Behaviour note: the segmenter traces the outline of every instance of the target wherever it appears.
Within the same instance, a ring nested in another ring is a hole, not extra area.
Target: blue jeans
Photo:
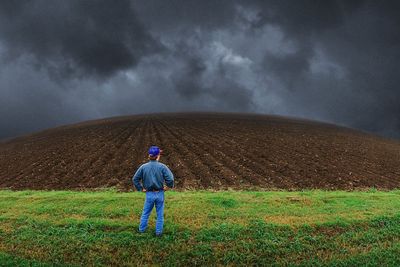
[[[139,230],[140,232],[144,232],[147,229],[149,217],[154,206],[156,207],[157,216],[156,225],[156,234],[161,234],[163,230],[164,216],[164,191],[162,190],[158,192],[149,192],[151,191],[146,192],[146,196],[143,210],[140,221]]]

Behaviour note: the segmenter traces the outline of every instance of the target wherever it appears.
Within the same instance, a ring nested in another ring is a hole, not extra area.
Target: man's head
[[[151,160],[159,160],[161,151],[159,147],[157,146],[151,146],[148,151],[150,161]]]

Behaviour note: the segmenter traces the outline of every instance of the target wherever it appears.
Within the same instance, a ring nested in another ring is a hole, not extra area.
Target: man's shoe
[[[155,237],[162,237],[162,233],[157,234],[156,232]]]
[[[136,233],[142,234],[146,232],[145,231],[141,231],[138,229],[136,229]]]

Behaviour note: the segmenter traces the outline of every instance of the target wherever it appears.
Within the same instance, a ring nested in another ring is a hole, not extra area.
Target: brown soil
[[[91,121],[55,128],[9,140],[0,144],[0,187],[16,189],[70,189],[108,187],[114,186],[124,190],[132,189],[131,178],[139,164],[147,161],[146,151],[151,144],[159,145],[163,150],[161,161],[168,165],[175,175],[177,189],[197,189],[202,188],[225,189],[242,189],[257,188],[294,190],[308,188],[337,189],[349,189],[371,187],[383,189],[400,188],[400,142],[381,138],[350,129],[323,123],[276,116],[212,113],[169,113],[120,117]]]

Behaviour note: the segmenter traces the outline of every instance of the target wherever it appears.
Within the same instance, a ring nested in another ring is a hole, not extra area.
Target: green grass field
[[[373,265],[400,266],[400,190],[385,192],[373,190],[366,192],[322,191],[282,192],[212,192],[208,191],[192,192],[166,192],[165,228],[163,238],[154,237],[154,211],[151,217],[148,232],[141,234],[136,233],[145,195],[139,192],[122,193],[111,190],[92,192],[53,191],[14,191],[2,190],[0,194],[0,266],[95,265],[131,266],[142,265],[283,265],[298,266],[321,265],[336,266]]]

